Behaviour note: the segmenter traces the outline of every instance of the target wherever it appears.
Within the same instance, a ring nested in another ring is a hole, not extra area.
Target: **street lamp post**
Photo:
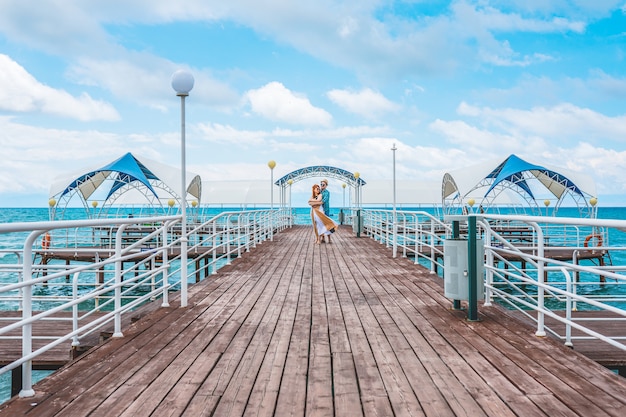
[[[591,217],[593,218],[597,218],[597,208],[596,206],[598,202],[598,200],[596,197],[592,197],[589,201],[592,207],[591,213]]]
[[[92,218],[96,218],[96,210],[98,206],[98,201],[92,201],[92,203],[91,204],[94,210],[93,211]]]
[[[355,215],[353,218],[353,222],[356,221],[356,237],[360,237],[362,229],[362,222],[360,206],[360,185],[359,183],[360,173],[355,171],[353,175],[356,181],[355,192]]]
[[[343,225],[345,220],[346,212],[345,197],[345,193],[346,183],[344,183],[342,184],[343,194],[343,201],[342,208],[340,211],[340,224]]]
[[[50,199],[48,203],[49,205],[49,220],[51,221],[54,219],[55,213],[56,200],[52,198],[53,199]]]
[[[359,172],[356,172],[352,175],[354,175],[356,181],[355,192],[355,205],[358,209],[359,206],[360,198],[360,186],[359,182],[360,174]]]
[[[470,208],[469,212],[473,213],[473,207],[475,203],[475,200],[472,198],[471,197],[468,201],[468,206],[469,204]]]
[[[180,198],[181,216],[181,270],[180,274],[181,278],[181,307],[186,307],[188,295],[187,290],[187,251],[186,210],[186,197],[187,192],[186,185],[186,157],[185,134],[185,99],[194,86],[194,77],[188,71],[182,70],[178,70],[172,75],[171,82],[172,87],[176,93],[181,99],[181,192]]]
[[[268,163],[268,167],[270,168],[271,172],[271,180],[270,185],[271,197],[271,201],[270,206],[272,210],[273,208],[273,185],[274,187],[273,180],[273,169],[275,168],[276,164],[277,163],[273,160],[270,160]]]
[[[397,149],[395,143],[391,149],[393,154],[393,243],[392,256],[394,259],[397,255],[397,222],[396,199],[396,151]]]

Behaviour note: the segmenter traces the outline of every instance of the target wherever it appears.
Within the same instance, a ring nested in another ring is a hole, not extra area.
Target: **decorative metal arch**
[[[453,214],[461,212],[465,204],[466,199],[479,189],[489,187],[487,191],[477,203],[479,207],[486,209],[494,206],[498,196],[507,190],[513,191],[525,202],[532,215],[541,215],[541,208],[527,183],[531,181],[537,181],[540,176],[550,180],[562,187],[562,192],[554,194],[556,198],[554,209],[554,216],[565,200],[569,198],[575,203],[581,217],[592,217],[593,209],[589,204],[584,193],[568,179],[557,173],[546,169],[540,170],[535,169],[519,172],[509,177],[505,181],[497,182],[491,177],[485,178],[462,196],[459,191],[455,181],[450,174],[446,173],[443,178],[442,187],[443,196],[450,195],[443,198],[444,213]]]
[[[100,200],[101,204],[97,207],[90,208],[87,198],[80,191],[79,186],[84,182],[89,180],[89,176],[84,180],[76,181],[72,187],[68,187],[60,197],[58,203],[51,210],[51,219],[63,219],[70,202],[77,197],[84,209],[88,217],[107,217],[111,209],[122,196],[127,192],[134,190],[144,197],[144,202],[154,210],[164,212],[170,209],[166,206],[170,198],[180,202],[180,195],[173,189],[164,182],[158,179],[152,179],[149,183],[149,187],[143,183],[134,179],[129,176],[109,176],[104,178],[101,184],[106,183],[115,183],[115,189],[104,200]],[[202,187],[200,176],[195,176],[187,187],[187,194],[197,195],[200,196]],[[162,192],[160,197],[157,193],[157,190]],[[92,199],[92,202],[97,201]]]
[[[171,177],[176,168],[164,167],[145,159],[141,160],[129,152],[121,157],[104,166],[81,175],[71,181],[62,190],[51,196],[50,202],[57,200],[50,207],[51,219],[62,218],[70,202],[74,197],[78,198],[87,212],[88,217],[99,217],[108,213],[109,209],[119,201],[124,194],[130,191],[136,191],[143,197],[138,204],[145,204],[157,210],[165,208],[163,202],[167,199],[174,199],[180,201],[181,197],[174,189],[158,177],[161,176]],[[201,201],[202,183],[200,176],[196,175],[186,186],[186,190],[181,190],[187,200],[190,193],[197,201]],[[90,210],[87,199],[91,200],[94,210]],[[101,202],[101,209],[96,209]]]
[[[81,193],[78,187],[72,187],[61,195],[58,202],[52,212],[52,219],[64,219],[65,210],[69,207],[70,200],[71,202],[76,196],[85,210],[88,217],[99,217],[106,216],[110,209],[123,194],[131,190],[137,190],[144,198],[146,203],[158,209],[164,209],[163,203],[155,193],[155,190],[163,190],[170,198],[179,199],[179,195],[165,183],[159,180],[152,180],[149,188],[142,183],[138,181],[125,177],[124,182],[120,187],[119,180],[115,180],[118,186],[114,192],[108,196],[105,200],[101,201],[102,205],[97,208],[93,206],[93,212],[90,207],[87,200]],[[106,178],[102,183],[115,181],[110,178]]]
[[[330,166],[311,166],[309,167],[303,168],[293,171],[286,175],[275,181],[275,185],[283,188],[288,185],[289,180],[296,182],[312,177],[326,176],[342,180],[352,187],[365,185],[367,183],[360,177],[357,178],[353,173],[343,169]]]
[[[282,205],[286,205],[286,190],[291,184],[313,177],[328,177],[338,179],[344,182],[355,190],[355,194],[356,204],[359,205],[360,197],[360,188],[367,183],[361,177],[357,177],[352,173],[346,170],[340,168],[329,166],[309,166],[291,172],[280,178],[273,183],[281,188],[280,196]]]
[[[492,178],[485,178],[470,190],[468,193],[469,194],[478,189],[485,187],[490,187],[488,192],[483,196],[482,201],[478,202],[478,206],[486,208],[493,206],[498,196],[507,190],[511,190],[518,194],[523,201],[525,201],[526,205],[530,210],[532,215],[539,215],[541,212],[538,204],[531,192],[526,186],[526,181],[534,178],[523,172],[513,177],[508,181],[499,183],[494,185]]]
[[[110,209],[115,205],[116,201],[120,198],[127,192],[133,189],[137,190],[144,198],[146,203],[154,209],[167,210],[164,204],[163,198],[159,198],[156,194],[150,193],[148,188],[136,182],[130,182],[119,188],[104,201],[99,213],[101,217],[106,217]],[[164,182],[159,180],[157,181],[153,181],[151,185],[153,188],[163,190],[169,197],[178,201],[180,200],[180,196]]]

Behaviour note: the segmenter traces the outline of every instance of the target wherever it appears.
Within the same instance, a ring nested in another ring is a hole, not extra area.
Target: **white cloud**
[[[582,142],[571,148],[557,148],[546,151],[542,156],[547,162],[562,166],[570,170],[575,171],[582,172],[593,177],[596,183],[598,194],[602,203],[603,196],[618,196],[622,205],[624,204],[623,195],[626,191],[626,151],[619,151],[606,148],[602,146],[594,146],[592,143]]]
[[[350,112],[370,118],[373,118],[385,113],[398,111],[401,107],[389,100],[380,93],[367,88],[357,92],[353,92],[346,90],[333,89],[326,94],[330,100]]]
[[[46,197],[52,180],[60,176],[65,177],[71,171],[97,163],[107,163],[129,151],[159,161],[164,157],[171,156],[172,160],[163,162],[176,166],[178,159],[179,140],[175,140],[170,151],[166,139],[158,135],[149,138],[123,135],[92,130],[51,129],[31,126],[14,122],[12,118],[0,116],[0,149],[2,149],[3,162],[0,166],[0,193],[40,193]]]
[[[622,141],[626,134],[626,116],[610,117],[600,113],[566,103],[548,107],[534,107],[528,110],[509,108],[498,109],[487,107],[479,107],[461,103],[457,110],[459,115],[470,120],[454,120],[446,121],[438,119],[428,126],[462,153],[454,158],[461,167],[492,158],[503,158],[511,154],[525,155],[530,162],[551,164],[575,171],[579,171],[592,176],[597,184],[599,195],[618,195],[626,192],[626,151],[596,145]]]
[[[88,94],[84,93],[77,97],[73,96],[66,91],[55,89],[40,83],[21,66],[6,55],[0,53],[0,109],[13,112],[37,112],[77,119],[82,121],[101,120],[107,120],[112,121],[121,119],[113,105],[91,98]]]
[[[202,138],[210,142],[223,142],[233,146],[264,145],[271,140],[304,140],[323,141],[346,140],[365,137],[378,137],[385,134],[391,134],[394,130],[388,127],[354,126],[347,126],[335,128],[308,129],[293,129],[277,128],[270,130],[253,130],[241,129],[235,126],[216,123],[200,123],[196,127]]]
[[[516,136],[508,134],[503,134],[473,126],[463,121],[458,120],[452,121],[445,121],[438,119],[430,124],[430,129],[438,133],[456,148],[461,149],[465,152],[475,155],[480,159],[484,159],[491,155],[507,154],[519,152],[526,149],[532,149],[536,150],[545,148],[541,139]]]
[[[100,59],[81,59],[71,66],[67,73],[77,83],[88,85],[94,85],[109,91],[116,96],[129,101],[136,101],[157,109],[164,109],[172,104],[173,91],[171,85],[171,75],[181,67],[168,60],[143,53],[128,53],[120,51],[120,58],[112,60]],[[189,99],[198,104],[220,107],[231,107],[237,105],[239,101],[239,95],[223,82],[218,81],[205,71],[186,68],[192,73],[195,79],[195,83]]]
[[[4,0],[0,8],[0,30],[8,39],[58,55],[100,53],[108,49],[112,41],[103,29],[99,20],[100,16],[89,9],[94,5],[84,2],[71,0],[63,1],[40,1],[35,5],[29,2],[17,0]]]
[[[359,73],[370,80],[389,79],[416,74],[431,74],[474,65],[481,60],[494,65],[527,65],[545,59],[540,53],[521,56],[504,40],[497,39],[497,35],[521,32],[543,33],[582,32],[587,22],[570,17],[578,9],[572,7],[558,10],[559,19],[549,15],[543,19],[538,16],[535,8],[525,8],[522,3],[515,8],[503,3],[500,10],[493,6],[483,6],[481,2],[457,1],[441,6],[441,13],[433,16],[421,13],[398,15],[380,13],[381,4],[377,1],[343,2],[324,0],[307,3],[298,2],[245,0],[226,2],[219,0],[202,0],[179,2],[168,0],[114,0],[88,3],[78,0],[68,0],[61,2],[44,2],[34,10],[29,4],[18,0],[6,0],[0,8],[0,30],[9,38],[61,56],[99,56],[97,60],[112,61],[122,53],[118,39],[106,32],[105,25],[164,24],[183,22],[235,22],[313,56]],[[610,10],[610,0],[594,2],[599,12]]]
[[[610,96],[616,97],[620,99],[626,99],[626,78],[616,78],[611,76],[600,70],[591,71],[591,77],[588,82],[588,88],[594,91],[599,91]]]
[[[244,130],[238,129],[230,125],[225,125],[217,123],[202,123],[197,127],[201,133],[203,138],[211,142],[221,143],[227,143],[233,146],[256,146],[261,145],[267,140],[269,132],[262,131]]]
[[[521,138],[537,135],[552,143],[560,142],[595,139],[613,140],[626,137],[626,115],[611,117],[587,108],[582,108],[569,103],[565,103],[549,107],[536,106],[528,110],[510,108],[496,109],[487,107],[479,108],[462,103],[458,110],[460,115],[467,115],[478,118],[480,124],[491,127]]]
[[[535,15],[541,15],[550,16],[554,15],[563,16],[567,16],[571,19],[582,19],[595,18],[605,16],[622,2],[622,0],[598,0],[594,1],[584,0],[554,1],[536,0],[492,0],[489,2],[492,7],[501,7]]]
[[[25,56],[26,70],[13,62],[0,62],[0,109],[12,112],[37,112],[85,120],[117,120],[122,111],[126,122],[115,127],[125,134],[99,132],[99,123],[55,131],[0,121],[2,153],[11,161],[0,172],[2,180],[20,186],[41,183],[32,166],[54,173],[76,163],[67,154],[86,160],[117,157],[132,148],[157,161],[160,153],[176,167],[179,136],[176,114],[163,117],[149,108],[179,110],[169,80],[180,61],[195,75],[196,84],[189,99],[189,163],[204,167],[218,179],[233,176],[244,179],[268,174],[265,160],[276,159],[281,170],[311,164],[332,164],[367,174],[369,178],[390,176],[392,142],[398,143],[398,171],[415,178],[436,177],[441,170],[529,150],[569,164],[583,164],[586,152],[602,179],[622,187],[624,158],[621,141],[625,136],[625,118],[618,115],[620,97],[626,96],[625,81],[619,78],[614,59],[597,59],[598,70],[588,81],[570,77],[590,67],[563,67],[563,60],[576,59],[566,48],[553,47],[554,37],[582,38],[587,25],[615,8],[616,0],[546,2],[539,0],[461,0],[426,6],[421,1],[403,3],[403,15],[377,0],[351,2],[328,0],[304,3],[279,0],[190,0],[183,3],[169,0],[45,1],[35,9],[24,0],[5,0],[0,4],[0,32],[13,56]],[[364,117],[383,116],[386,124],[348,125],[315,102],[328,99],[350,112]],[[76,92],[80,86],[94,97],[97,87],[120,100],[117,108]],[[51,56],[50,79],[37,80],[27,72],[31,65],[47,65]],[[398,97],[398,80],[405,86],[419,84],[422,95]],[[524,34],[556,34],[541,41],[545,49],[523,41]],[[214,41],[221,23],[226,30],[244,37]],[[547,61],[547,65],[523,75],[517,68]],[[276,125],[236,113],[250,110]],[[357,92],[334,88],[348,85],[372,86]],[[593,147],[607,139],[617,150]],[[42,122],[31,116],[32,123],[66,123],[45,117]],[[59,88],[60,75],[75,85]],[[550,79],[551,67],[566,77]],[[447,78],[457,68],[464,68],[458,76]],[[583,11],[584,2],[592,12],[588,18]],[[247,91],[242,108],[240,92]],[[463,100],[454,116],[453,106]],[[624,49],[617,42],[615,55]],[[262,50],[247,53],[258,44]],[[495,66],[509,66],[504,73]],[[215,111],[228,109],[228,116]]]
[[[276,82],[271,82],[260,88],[255,90],[250,90],[246,93],[246,97],[251,107],[253,112],[258,114],[270,120],[302,125],[316,125],[327,126],[331,124],[332,120],[332,116],[323,109],[313,106],[305,96],[294,93],[286,88],[282,83]]]
[[[525,17],[521,14],[516,12],[504,12],[492,6],[477,7],[468,2],[460,1],[455,3],[452,7],[458,20],[471,26],[485,30],[491,30],[501,32],[511,32],[516,31],[542,33],[565,32],[573,32],[580,33],[584,31],[586,26],[584,22],[561,17],[549,17],[545,19],[541,19],[532,14],[530,15],[534,17]]]

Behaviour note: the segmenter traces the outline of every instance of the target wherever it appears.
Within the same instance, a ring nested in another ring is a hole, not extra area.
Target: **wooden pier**
[[[371,239],[355,237],[347,227],[334,235],[331,244],[315,245],[310,227],[298,226],[276,235],[273,242],[265,242],[207,279],[189,287],[190,306],[178,309],[175,299],[170,308],[159,308],[126,327],[124,337],[107,340],[34,386],[34,398],[14,398],[0,407],[0,416],[279,416],[616,416],[626,414],[626,380],[579,353],[549,338],[536,338],[532,328],[503,313],[500,307],[479,307],[480,322],[468,322],[463,311],[451,310],[452,302],[443,296],[442,280],[406,258],[392,258],[390,250]]]

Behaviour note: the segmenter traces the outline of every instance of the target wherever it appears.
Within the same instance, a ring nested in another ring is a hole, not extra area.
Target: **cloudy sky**
[[[588,173],[596,180],[600,205],[626,205],[626,0],[315,0],[2,0],[0,10],[0,206],[46,207],[52,179],[99,163],[106,164],[129,151],[173,166],[180,166],[180,102],[169,84],[173,72],[182,68],[192,72],[196,83],[187,100],[187,167],[207,181],[269,178],[268,160],[276,160],[275,178],[309,165],[329,165],[360,172],[363,180],[392,178],[392,145],[396,143],[396,178],[439,181],[446,171],[514,154],[534,164],[548,164]]]

